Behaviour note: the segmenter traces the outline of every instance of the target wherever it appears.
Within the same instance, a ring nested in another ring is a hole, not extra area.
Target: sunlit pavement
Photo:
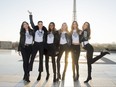
[[[30,77],[31,82],[29,83],[27,83],[22,80],[23,76],[23,72],[22,65],[21,57],[13,51],[8,51],[0,50],[0,87],[116,87],[116,54],[114,53],[111,54],[106,56],[94,64],[93,63],[92,75],[92,79],[88,84],[84,84],[83,81],[86,80],[87,74],[87,68],[85,56],[85,53],[81,53],[81,56],[79,62],[79,66],[80,74],[79,81],[74,82],[72,76],[72,69],[71,58],[70,54],[69,57],[68,61],[69,61],[67,70],[66,74],[65,79],[64,81],[60,81],[55,83],[53,83],[53,77],[52,66],[51,62],[49,63],[50,67],[50,77],[48,81],[45,80],[46,76],[45,65],[44,68],[44,72],[42,73],[42,77],[40,81],[38,82],[36,81],[38,74],[38,59],[37,57],[34,63],[34,68],[32,72],[29,74],[31,74]],[[62,74],[64,66],[64,61],[63,63],[64,57],[62,57],[61,64],[61,74]],[[93,54],[96,55],[100,53],[98,53]]]

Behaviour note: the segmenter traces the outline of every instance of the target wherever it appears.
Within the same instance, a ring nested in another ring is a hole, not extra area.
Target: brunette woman
[[[52,21],[49,25],[48,29],[47,40],[47,52],[45,62],[46,69],[47,75],[46,80],[50,79],[49,78],[49,74],[50,76],[49,71],[49,59],[50,55],[52,59],[52,64],[54,76],[53,77],[53,82],[56,82],[56,64],[55,60],[56,50],[58,46],[57,47],[58,41],[58,34],[55,27],[55,23],[53,22]]]
[[[39,69],[38,67],[39,74],[37,80],[38,82],[41,78],[41,74],[43,71],[43,58],[44,50],[46,43],[47,35],[47,31],[46,27],[43,26],[43,22],[42,21],[38,21],[38,24],[36,25],[34,24],[33,19],[32,12],[27,11],[29,12],[29,17],[31,25],[34,30],[34,42],[32,54],[30,62],[30,71],[32,71],[33,67],[34,60],[38,51],[39,51]]]
[[[85,22],[82,27],[83,31],[82,33],[82,37],[81,40],[85,50],[87,51],[86,54],[87,58],[88,72],[88,76],[86,81],[83,82],[86,83],[93,78],[91,76],[92,64],[94,63],[101,58],[107,54],[111,54],[107,51],[104,51],[99,54],[101,55],[99,55],[94,58],[93,57],[94,48],[93,47],[89,42],[90,36],[91,35],[90,24],[87,22]]]
[[[24,21],[21,26],[20,33],[20,43],[19,41],[18,51],[20,51],[22,55],[23,63],[24,76],[23,79],[24,80],[28,82],[30,82],[29,77],[29,64],[30,56],[32,51],[33,37],[33,31],[29,26],[29,24],[25,21]]]
[[[60,62],[63,52],[65,52],[65,65],[62,79],[63,81],[67,67],[68,61],[68,55],[70,43],[70,38],[68,30],[68,27],[66,23],[63,23],[61,28],[59,32],[59,54],[57,60],[57,80],[61,79],[60,70]]]
[[[77,21],[73,21],[71,29],[71,45],[72,59],[72,65],[73,73],[73,77],[74,81],[78,80],[79,78],[79,66],[78,62],[80,55],[80,33],[83,31],[79,30]],[[75,68],[76,70],[76,77],[75,74]]]

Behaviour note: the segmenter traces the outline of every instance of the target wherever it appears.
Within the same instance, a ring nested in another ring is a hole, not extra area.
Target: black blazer
[[[59,44],[59,36],[57,31],[53,31],[54,38],[54,42],[53,43],[56,49],[56,51],[59,45],[58,42]],[[50,32],[48,30],[47,36]]]
[[[56,31],[54,31],[52,32],[54,36],[54,40],[53,44],[57,44],[58,42],[58,32]],[[47,35],[51,33],[49,32],[48,30]]]
[[[21,51],[21,48],[24,47],[25,47],[25,39],[26,41],[25,35],[26,31],[24,30],[22,31],[20,31],[20,39],[18,47],[18,51]],[[29,34],[33,36],[34,36],[33,31],[32,29],[29,29]]]
[[[33,16],[31,15],[29,15],[30,23],[32,27],[34,30],[34,36],[35,38],[35,33],[38,29],[38,26],[34,24],[33,20]],[[44,32],[43,40],[44,44],[46,44],[47,38],[47,29],[44,25],[42,29]]]

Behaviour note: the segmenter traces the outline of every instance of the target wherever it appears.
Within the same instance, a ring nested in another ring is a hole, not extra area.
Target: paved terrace
[[[0,50],[0,87],[116,87],[116,55],[115,53],[111,53],[111,55],[108,55],[103,58],[94,64],[93,65],[92,75],[92,79],[88,84],[84,84],[83,81],[86,80],[87,74],[87,67],[86,62],[85,53],[81,53],[81,56],[79,61],[80,75],[79,81],[75,82],[73,81],[72,76],[71,56],[69,54],[69,61],[68,68],[66,74],[65,81],[61,81],[59,82],[53,83],[53,79],[52,65],[50,61],[50,77],[48,81],[46,83],[45,78],[46,78],[45,65],[44,68],[44,72],[42,73],[42,77],[41,81],[37,82],[36,80],[38,75],[38,65],[39,61],[38,60],[38,56],[36,59],[34,64],[34,68],[32,72],[29,74],[31,74],[30,78],[31,82],[29,83],[27,83],[22,80],[23,76],[22,61],[20,56],[14,51],[4,50]],[[61,73],[62,73],[64,66],[64,59],[62,56],[61,65]],[[98,55],[100,53],[94,53],[94,56]]]

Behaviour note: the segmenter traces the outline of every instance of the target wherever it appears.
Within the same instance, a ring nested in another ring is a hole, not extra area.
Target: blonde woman
[[[70,39],[68,29],[68,27],[66,23],[63,23],[60,30],[59,31],[59,54],[57,60],[57,80],[61,79],[60,71],[60,62],[63,52],[65,52],[65,65],[64,69],[63,78],[62,79],[64,79],[65,74],[67,67],[68,61],[67,61],[69,49],[70,43]]]

